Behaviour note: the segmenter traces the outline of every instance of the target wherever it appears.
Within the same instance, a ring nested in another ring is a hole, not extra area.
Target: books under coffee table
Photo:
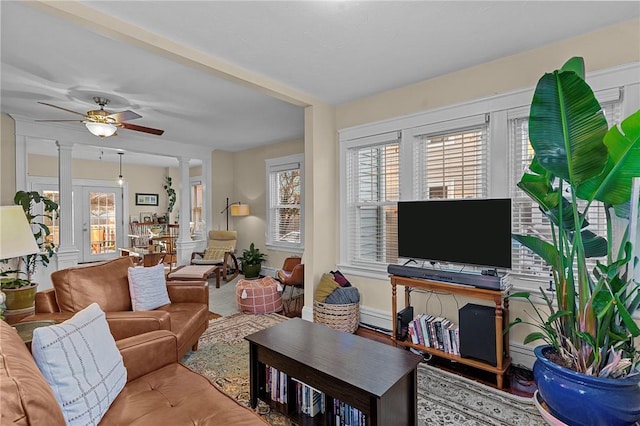
[[[295,416],[300,407],[296,407],[296,381],[302,382],[325,395],[324,413],[320,413],[319,423],[314,424],[341,425],[336,416],[345,416],[354,409],[362,415],[363,423],[370,425],[417,425],[417,366],[423,358],[406,350],[297,318],[293,318],[245,337],[250,343],[250,378],[251,406],[255,407],[259,398],[267,402],[271,391],[267,383],[269,369],[275,369],[286,376],[279,379],[279,391],[282,398],[281,406],[289,416]]]

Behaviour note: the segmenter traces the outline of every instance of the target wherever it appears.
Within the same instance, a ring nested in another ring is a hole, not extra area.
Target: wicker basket
[[[357,330],[359,322],[359,303],[343,304],[330,304],[314,301],[314,305],[313,316],[314,322],[326,325],[334,329],[350,333],[353,333]]]

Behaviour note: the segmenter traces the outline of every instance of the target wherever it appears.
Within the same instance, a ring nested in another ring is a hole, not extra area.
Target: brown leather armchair
[[[155,330],[168,330],[174,333],[177,338],[179,360],[190,348],[197,350],[198,339],[208,326],[209,308],[209,289],[206,281],[167,281],[167,290],[171,303],[153,310],[141,311],[133,311],[129,292],[128,269],[134,264],[127,255],[109,261],[59,270],[51,274],[53,288],[37,293],[35,303],[35,314],[22,320],[52,319],[62,321],[71,317],[75,313],[96,302],[105,313],[112,334],[116,340]]]
[[[304,289],[304,265],[300,257],[287,257],[284,262],[282,269],[277,271],[277,279],[284,285],[283,296],[283,303],[285,315],[290,317],[297,316],[300,318],[304,301],[303,287]],[[286,295],[287,287],[289,287],[289,296]]]

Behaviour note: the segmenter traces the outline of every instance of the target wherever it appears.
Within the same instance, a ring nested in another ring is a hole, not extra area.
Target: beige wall
[[[238,240],[237,249],[238,253],[249,247],[250,243],[254,242],[257,248],[267,254],[267,261],[263,265],[277,269],[282,266],[284,259],[292,254],[286,252],[267,250],[265,246],[266,190],[266,177],[265,160],[304,152],[304,145],[302,140],[293,140],[233,153],[222,151],[214,151],[212,155],[213,228],[214,229],[226,229],[226,217],[224,213],[220,213],[225,207],[226,197],[229,197],[229,203],[239,201],[250,205],[251,213],[248,217],[235,217],[229,216],[229,229],[234,229],[238,231]]]
[[[5,114],[0,114],[1,137],[0,144],[0,205],[13,205],[13,197],[16,191],[15,170],[16,157],[15,154],[15,123],[12,118]]]

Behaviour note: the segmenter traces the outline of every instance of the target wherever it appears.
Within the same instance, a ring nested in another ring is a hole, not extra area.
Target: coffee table
[[[183,265],[178,267],[167,275],[167,279],[182,280],[206,280],[215,274],[216,280],[216,288],[220,288],[221,269],[223,268],[219,265]]]
[[[330,328],[326,326],[297,318],[293,318],[245,337],[250,343],[250,404],[255,408],[259,398],[266,398],[266,365],[287,373],[288,399],[285,407],[288,414],[296,413],[293,377],[310,386],[359,410],[365,415],[369,425],[417,425],[417,366],[423,358],[406,350],[369,339]]]

